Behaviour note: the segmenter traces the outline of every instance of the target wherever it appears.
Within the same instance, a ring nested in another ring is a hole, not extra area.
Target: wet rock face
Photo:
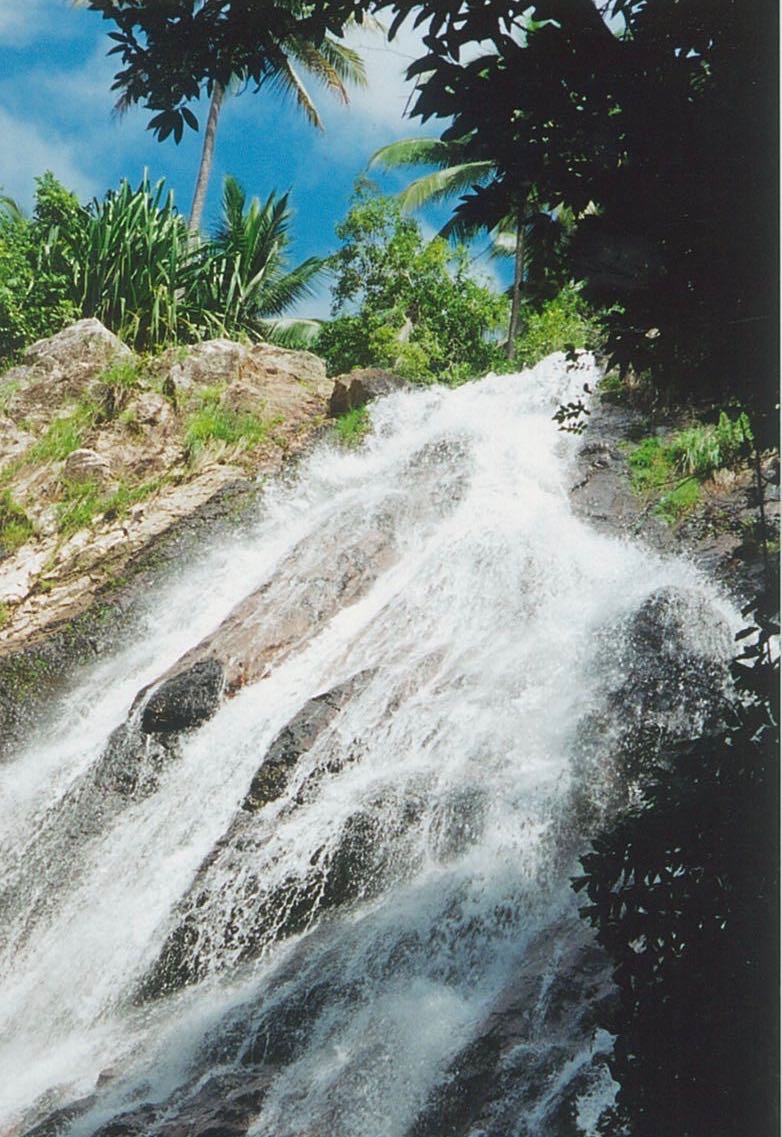
[[[610,1046],[610,1037],[597,1029],[616,1002],[615,989],[605,955],[574,911],[537,935],[523,954],[514,984],[498,1001],[475,1040],[455,1058],[405,1137],[505,1137],[512,1132],[517,1137],[584,1137],[577,1120],[579,1098],[588,1095],[605,1075],[602,1060]]]
[[[557,820],[561,847],[577,855],[576,843],[628,806],[653,769],[671,760],[676,744],[700,730],[720,712],[733,648],[731,631],[721,613],[707,598],[688,588],[666,587],[653,592],[632,615],[611,623],[600,632],[604,670],[592,710],[580,722],[574,744],[571,808]],[[565,834],[572,828],[572,841]]]
[[[373,672],[364,671],[307,702],[272,742],[229,829],[200,867],[190,889],[180,905],[180,919],[141,988],[139,999],[153,998],[199,979],[209,968],[212,955],[229,951],[242,960],[257,957],[268,940],[304,929],[317,911],[335,907],[355,898],[379,872],[374,850],[383,848],[377,820],[360,813],[348,818],[335,851],[320,850],[314,859],[310,878],[292,879],[272,888],[258,873],[248,874],[242,867],[248,847],[257,850],[259,861],[274,831],[261,815],[263,807],[280,798],[289,789],[297,764],[322,737],[343,708],[367,683]],[[289,808],[295,808],[314,782],[339,768],[331,760],[330,747],[318,766],[306,776]]]
[[[103,796],[103,800],[114,800],[115,808],[122,808],[125,802],[140,800],[156,792],[159,787],[160,774],[167,764],[178,756],[175,737],[163,735],[158,737],[148,736],[142,733],[135,722],[122,724],[112,732],[95,770],[93,782],[97,792]]]
[[[706,599],[692,591],[670,587],[656,591],[645,601],[631,620],[618,654],[625,678],[614,699],[615,704],[631,710],[641,719],[647,719],[652,715],[677,711],[688,719],[697,716],[699,708],[715,704],[726,675],[726,663],[732,653],[732,639],[726,622]]]
[[[159,1137],[244,1137],[249,1131],[274,1075],[273,1071],[265,1071],[255,1075],[227,1072],[214,1075],[197,1087],[190,1087],[184,1101],[168,1102],[161,1106],[145,1104],[123,1114],[102,1126],[94,1133],[93,1137],[147,1137],[153,1131]],[[167,1116],[175,1105],[175,1118]]]
[[[513,984],[500,996],[473,1039],[445,1070],[405,1137],[509,1137],[584,1137],[577,1120],[581,1101],[595,1091],[606,1077],[604,1064],[611,1038],[596,1027],[610,1015],[617,999],[608,964],[589,930],[572,910],[557,919],[535,936],[521,956]],[[310,1037],[313,1026],[334,995],[332,967],[339,967],[335,959],[323,958],[320,979],[313,973],[305,984],[291,984],[286,980],[307,970],[309,941],[292,955],[288,968],[265,993],[266,1012],[255,1001],[238,1009],[234,1029],[229,1029],[205,1058],[223,1069],[207,1078],[195,1076],[162,1104],[143,1103],[103,1125],[93,1137],[141,1137],[151,1132],[168,1137],[236,1137],[249,1133],[271,1085],[283,1068],[296,1060]],[[312,1129],[296,1130],[302,1136],[335,1132],[327,1116],[312,1119]],[[361,995],[347,983],[339,993],[344,1006]]]
[[[197,727],[211,718],[219,706],[224,686],[224,668],[217,659],[206,659],[164,681],[148,699],[141,714],[141,730],[147,734],[177,732]]]
[[[362,672],[347,682],[309,700],[274,740],[255,776],[242,806],[245,811],[255,811],[277,798],[284,792],[290,773],[303,754],[308,751],[323,731],[327,727],[350,698],[369,677],[370,672]]]

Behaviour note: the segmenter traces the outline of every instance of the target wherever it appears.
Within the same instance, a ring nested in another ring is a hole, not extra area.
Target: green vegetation
[[[695,424],[677,432],[666,442],[655,436],[645,438],[630,450],[628,457],[632,484],[635,491],[651,498],[660,496],[654,511],[669,521],[674,521],[691,510],[701,498],[700,482],[721,469],[728,468],[748,459],[752,442],[752,433],[748,417],[743,411],[733,420],[725,411],[721,411],[717,424]]]
[[[334,428],[340,442],[347,447],[357,446],[371,429],[371,423],[367,407],[356,407],[339,416],[335,421]]]
[[[6,625],[10,617],[10,609],[8,603],[0,600],[0,631]]]
[[[0,550],[9,553],[14,551],[26,542],[33,533],[33,525],[26,513],[14,500],[10,491],[6,489],[0,492]]]
[[[718,469],[728,467],[743,459],[749,458],[753,441],[753,436],[748,417],[744,411],[732,420],[725,411],[721,411],[717,425],[700,424],[684,429],[674,436],[669,445],[672,458],[683,471],[705,478]]]
[[[702,496],[700,485],[694,477],[688,477],[680,482],[672,489],[661,497],[655,508],[656,513],[670,523],[674,522],[691,511],[700,501]]]
[[[193,462],[209,443],[220,442],[229,445],[254,446],[266,438],[273,424],[247,412],[238,412],[220,404],[222,388],[214,387],[203,391],[200,396],[200,406],[190,414],[187,420],[184,443],[187,462]]]
[[[580,290],[572,284],[566,285],[551,299],[543,301],[538,308],[527,306],[523,311],[523,330],[516,342],[514,362],[520,366],[531,366],[553,352],[584,348],[595,349],[599,347],[605,334],[601,323],[584,299]]]
[[[133,412],[125,413],[124,409],[133,392],[139,390],[146,376],[147,362],[145,357],[134,356],[129,359],[125,358],[118,358],[98,376],[100,409],[96,416],[96,422],[108,421],[117,417],[127,425],[134,419]]]
[[[249,204],[235,179],[225,179],[222,220],[213,236],[205,239],[189,232],[162,180],[152,186],[145,176],[135,190],[126,181],[85,208],[48,173],[39,179],[33,220],[0,211],[0,361],[13,359],[32,340],[53,333],[75,318],[94,316],[139,351],[218,334],[268,338],[296,336],[297,321],[286,321],[284,330],[278,329],[279,318],[289,306],[306,293],[323,264],[312,257],[292,269],[287,268],[291,213],[288,194],[271,193],[262,206],[255,198]]]
[[[110,489],[106,489],[96,482],[91,480],[80,483],[64,482],[62,499],[57,508],[59,532],[64,536],[69,536],[81,529],[89,527],[99,514],[109,521],[123,517],[133,505],[146,499],[164,484],[165,478],[157,478],[132,487],[122,483]]]
[[[633,488],[637,493],[643,493],[649,490],[658,490],[671,484],[675,477],[675,471],[668,448],[655,435],[644,439],[630,450],[628,458]]]
[[[138,388],[144,372],[144,365],[142,360],[137,357],[133,357],[129,359],[120,358],[111,363],[98,377],[98,382],[108,388],[116,388],[130,390]]]
[[[85,396],[68,412],[52,421],[41,439],[30,449],[29,459],[33,461],[57,461],[65,459],[69,454],[83,446],[87,434],[94,425],[99,412],[97,405]]]
[[[68,536],[77,531],[90,525],[97,514],[102,512],[104,491],[98,483],[91,481],[80,483],[65,483],[63,489],[63,498],[57,508],[58,528],[61,534]]]
[[[343,245],[331,261],[335,277],[333,313],[335,318],[324,326],[315,345],[333,375],[360,366],[385,366],[408,378],[424,382],[436,380],[459,382],[488,371],[498,359],[497,335],[507,320],[507,302],[470,278],[465,250],[452,251],[440,237],[426,244],[416,223],[403,215],[397,203],[373,193],[367,183],[359,183],[351,209],[336,231]]]
[[[24,347],[34,340],[56,332],[80,315],[70,292],[67,262],[72,258],[74,246],[84,223],[84,213],[76,198],[61,186],[49,172],[36,179],[36,195],[32,219],[28,220],[19,212],[0,211],[0,360],[13,360]]]

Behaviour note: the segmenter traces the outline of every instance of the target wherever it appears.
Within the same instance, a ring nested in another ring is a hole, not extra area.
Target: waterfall
[[[480,1123],[462,1131],[503,1137],[571,1132],[551,1120],[567,1094],[575,1132],[589,1133],[611,1081],[593,1056],[611,1042],[590,1027],[553,1030],[552,999],[564,1006],[561,974],[585,942],[568,882],[593,828],[629,799],[648,755],[667,738],[698,727],[722,678],[736,617],[724,598],[688,564],[593,531],[569,511],[568,486],[576,439],[557,432],[551,413],[597,378],[594,362],[554,356],[523,374],[494,377],[457,388],[397,392],[372,406],[372,435],[354,452],[321,443],[291,479],[265,489],[255,519],[231,544],[207,550],[149,599],[134,636],[50,708],[23,749],[0,768],[0,1134],[250,1134],[254,1137],[430,1137],[464,1086],[468,1067],[482,1080]],[[116,729],[136,721],[133,699],[218,628],[251,593],[261,599],[242,621],[242,635],[270,645],[263,667],[200,725],[164,747],[147,738],[140,773],[128,789]],[[496,1027],[500,1019],[512,1028],[500,1055]]]

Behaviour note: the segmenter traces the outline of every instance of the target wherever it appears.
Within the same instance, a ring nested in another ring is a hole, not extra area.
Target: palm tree
[[[323,124],[317,109],[294,64],[300,65],[346,105],[349,100],[347,85],[366,86],[366,75],[363,63],[358,53],[328,34],[319,46],[309,42],[303,37],[290,37],[280,44],[275,64],[275,70],[270,82],[284,95],[290,96],[311,124],[319,130],[323,130]],[[212,84],[211,99],[188,225],[192,232],[199,229],[213,162],[217,126],[227,89],[223,84],[216,80]],[[243,76],[239,73],[233,77],[235,82],[241,82]]]
[[[323,125],[316,107],[297,70],[299,66],[345,103],[349,102],[348,85],[365,86],[367,81],[363,62],[358,53],[334,36],[327,33],[319,43],[308,40],[305,35],[294,32],[279,39],[277,43],[267,46],[265,73],[261,83],[268,82],[286,96],[290,96],[311,124],[322,131]],[[229,84],[242,84],[247,77],[243,67],[232,68],[230,59],[214,64],[213,73],[232,75],[227,83],[215,77],[207,84],[210,103],[188,225],[191,233],[199,230],[213,163],[217,126]],[[137,84],[131,85],[124,72],[113,86],[124,88],[115,106],[117,112],[122,115],[140,97]],[[371,17],[364,15],[361,27],[375,31],[383,27]],[[184,108],[181,115],[192,127],[197,128],[197,121],[191,110]],[[298,16],[302,6],[288,0],[292,16]],[[71,0],[75,6],[86,6],[91,0]],[[355,21],[351,18],[341,29],[340,35]],[[170,126],[159,135],[165,137],[173,130]],[[181,136],[181,125],[175,135],[177,142]],[[152,5],[159,4],[160,0],[147,0]]]
[[[256,197],[248,205],[244,191],[236,179],[229,176],[224,179],[221,223],[214,235],[206,244],[203,272],[195,284],[193,308],[202,313],[213,331],[230,334],[239,331],[250,332],[277,341],[307,338],[312,326],[312,321],[280,320],[284,310],[311,290],[311,284],[323,268],[323,259],[311,257],[289,271],[286,266],[291,216],[287,193],[279,196],[273,191],[262,205]]]

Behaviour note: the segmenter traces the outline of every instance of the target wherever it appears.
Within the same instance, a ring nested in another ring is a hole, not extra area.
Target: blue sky
[[[171,138],[160,144],[146,128],[149,114],[137,107],[120,119],[113,112],[112,78],[118,66],[116,57],[107,57],[109,24],[97,14],[73,7],[69,0],[0,0],[0,188],[29,210],[36,176],[49,169],[84,201],[113,187],[124,177],[136,184],[146,167],[153,181],[164,176],[182,212],[188,212],[202,137],[189,130],[178,147]],[[295,212],[293,257],[326,254],[335,247],[334,225],[346,212],[353,182],[374,150],[395,138],[439,132],[404,116],[412,88],[402,77],[406,66],[421,53],[417,33],[403,31],[390,45],[377,36],[360,33],[357,44],[364,57],[369,79],[369,88],[355,91],[347,108],[313,83],[311,90],[327,130],[322,134],[311,127],[294,107],[274,93],[247,91],[226,101],[219,128],[215,164],[205,216],[206,227],[216,219],[223,174],[235,174],[250,195],[266,196],[272,189],[289,190]],[[329,311],[326,289],[306,306],[309,314],[323,316]],[[387,193],[400,187],[408,175],[376,176]],[[422,219],[430,232],[447,213]],[[207,109],[204,101],[193,107],[202,123]]]

